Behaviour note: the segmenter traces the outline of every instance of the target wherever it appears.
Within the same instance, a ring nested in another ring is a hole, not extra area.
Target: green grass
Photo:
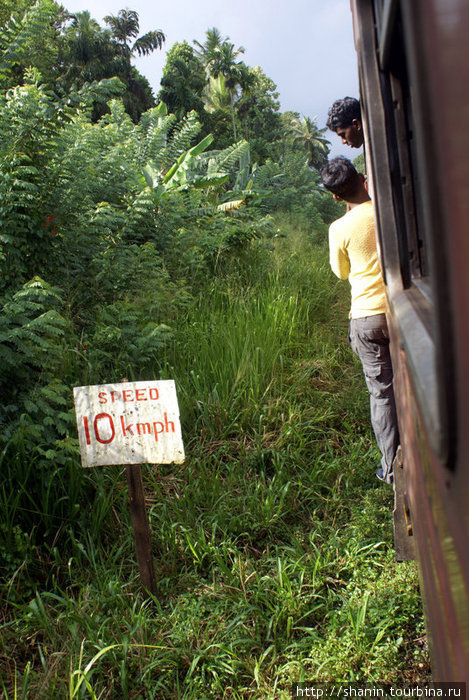
[[[173,343],[163,353],[155,377],[176,379],[187,455],[186,464],[144,469],[158,588],[157,598],[145,601],[141,597],[126,501],[125,476],[118,467],[103,467],[95,477],[100,497],[86,513],[82,528],[72,532],[66,553],[49,541],[13,568],[5,585],[0,628],[0,687],[5,698],[190,698],[290,698],[291,683],[335,681],[396,683],[429,678],[416,566],[394,563],[392,544],[392,491],[374,482],[378,453],[371,436],[367,395],[360,369],[346,343],[348,288],[329,273],[326,248],[312,244],[306,234],[285,223],[286,238],[278,238],[272,251],[259,242],[242,263],[227,265],[222,274],[209,281],[179,322]]]

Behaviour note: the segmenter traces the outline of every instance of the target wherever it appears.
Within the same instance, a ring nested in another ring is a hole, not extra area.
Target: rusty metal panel
[[[402,448],[400,445],[393,464],[394,505],[393,518],[394,541],[396,561],[408,561],[415,560],[415,550],[410,511],[408,503],[408,499],[405,467],[402,455]]]

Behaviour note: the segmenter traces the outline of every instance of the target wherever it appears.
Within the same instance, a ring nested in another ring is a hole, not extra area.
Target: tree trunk
[[[237,135],[235,119],[234,102],[234,91],[230,91],[230,102],[232,117],[233,132],[234,136],[234,140],[237,141]]]

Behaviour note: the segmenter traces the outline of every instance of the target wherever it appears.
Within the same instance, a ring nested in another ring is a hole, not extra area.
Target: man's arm
[[[337,237],[334,230],[334,225],[332,224],[329,230],[329,256],[331,268],[335,275],[341,279],[348,279],[350,272],[350,261],[347,253],[343,246],[337,241]]]

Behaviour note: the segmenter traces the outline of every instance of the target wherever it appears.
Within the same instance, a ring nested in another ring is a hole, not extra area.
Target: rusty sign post
[[[178,463],[184,462],[184,453],[175,385],[173,380],[134,382],[78,387],[73,389],[82,463],[83,467],[91,467],[103,465],[126,465],[126,472],[137,557],[142,585],[145,591],[155,594],[156,585],[151,548],[151,539],[148,517],[145,507],[141,463],[157,464]]]

